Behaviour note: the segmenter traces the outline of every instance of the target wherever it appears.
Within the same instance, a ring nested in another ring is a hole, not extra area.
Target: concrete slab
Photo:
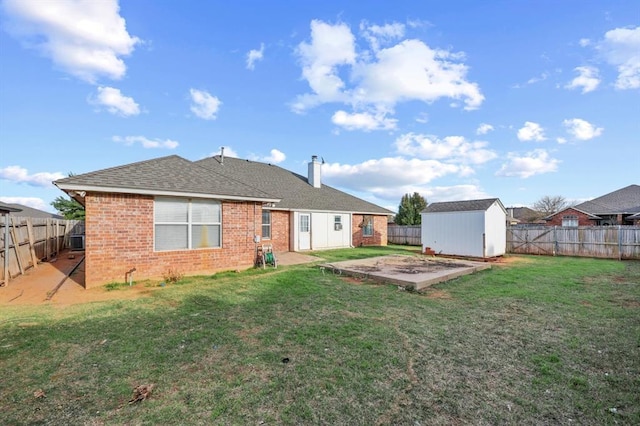
[[[379,257],[322,264],[320,266],[338,273],[356,277],[372,279],[379,282],[396,284],[411,289],[420,290],[428,286],[482,270],[492,268],[489,263],[421,256],[397,255],[388,255]]]

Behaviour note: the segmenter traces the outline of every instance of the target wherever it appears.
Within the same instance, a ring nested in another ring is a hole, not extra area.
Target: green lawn
[[[85,304],[62,309],[51,307],[0,307],[0,424],[400,424],[407,425],[470,424],[640,424],[640,262],[522,256],[495,268],[438,285],[420,294],[370,282],[352,282],[323,270],[314,264],[183,279],[176,284],[158,288],[147,298]],[[348,249],[319,253],[327,262],[404,251],[397,247]],[[134,385],[155,384],[150,399],[129,405]],[[128,287],[112,290],[126,294]],[[40,389],[45,397],[33,396]]]

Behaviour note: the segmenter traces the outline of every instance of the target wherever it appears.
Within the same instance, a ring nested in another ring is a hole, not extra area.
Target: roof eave
[[[85,198],[78,193],[83,192],[122,193],[128,194],[162,196],[210,198],[237,201],[245,201],[268,202],[276,203],[282,201],[277,198],[265,197],[243,196],[194,192],[174,191],[167,191],[144,189],[116,187],[66,184],[57,182],[53,182],[56,186],[84,205],[84,202],[78,200],[78,196]],[[71,194],[73,191],[75,194]]]

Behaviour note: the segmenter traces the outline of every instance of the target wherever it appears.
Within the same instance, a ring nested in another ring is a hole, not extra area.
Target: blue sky
[[[71,172],[77,174],[173,154],[195,161],[217,153],[223,145],[228,155],[273,163],[303,175],[312,154],[324,158],[323,182],[395,211],[404,193],[420,192],[429,202],[498,197],[507,205],[528,206],[544,195],[560,195],[580,202],[640,181],[640,4],[636,1],[502,1],[236,2],[5,0],[0,3],[0,200],[51,210],[50,201],[63,194],[50,182]]]

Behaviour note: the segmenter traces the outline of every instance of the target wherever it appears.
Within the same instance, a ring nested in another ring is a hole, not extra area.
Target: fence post
[[[556,256],[558,244],[557,239],[557,227],[558,226],[554,225],[553,230],[553,247],[552,252],[553,256]]]
[[[30,217],[28,218],[27,219],[27,230],[29,241],[29,247],[32,260],[34,269],[37,269],[38,265],[38,261],[37,256],[35,250],[35,239],[33,229],[32,219]]]
[[[622,232],[621,225],[619,225],[617,226],[618,238],[618,260],[622,260]]]
[[[11,232],[11,236],[13,241],[14,249],[16,255],[16,259],[20,272],[20,274],[24,274],[25,268],[23,267],[22,260],[20,254],[19,239],[18,241],[17,236],[15,218],[11,216],[12,227]]]

